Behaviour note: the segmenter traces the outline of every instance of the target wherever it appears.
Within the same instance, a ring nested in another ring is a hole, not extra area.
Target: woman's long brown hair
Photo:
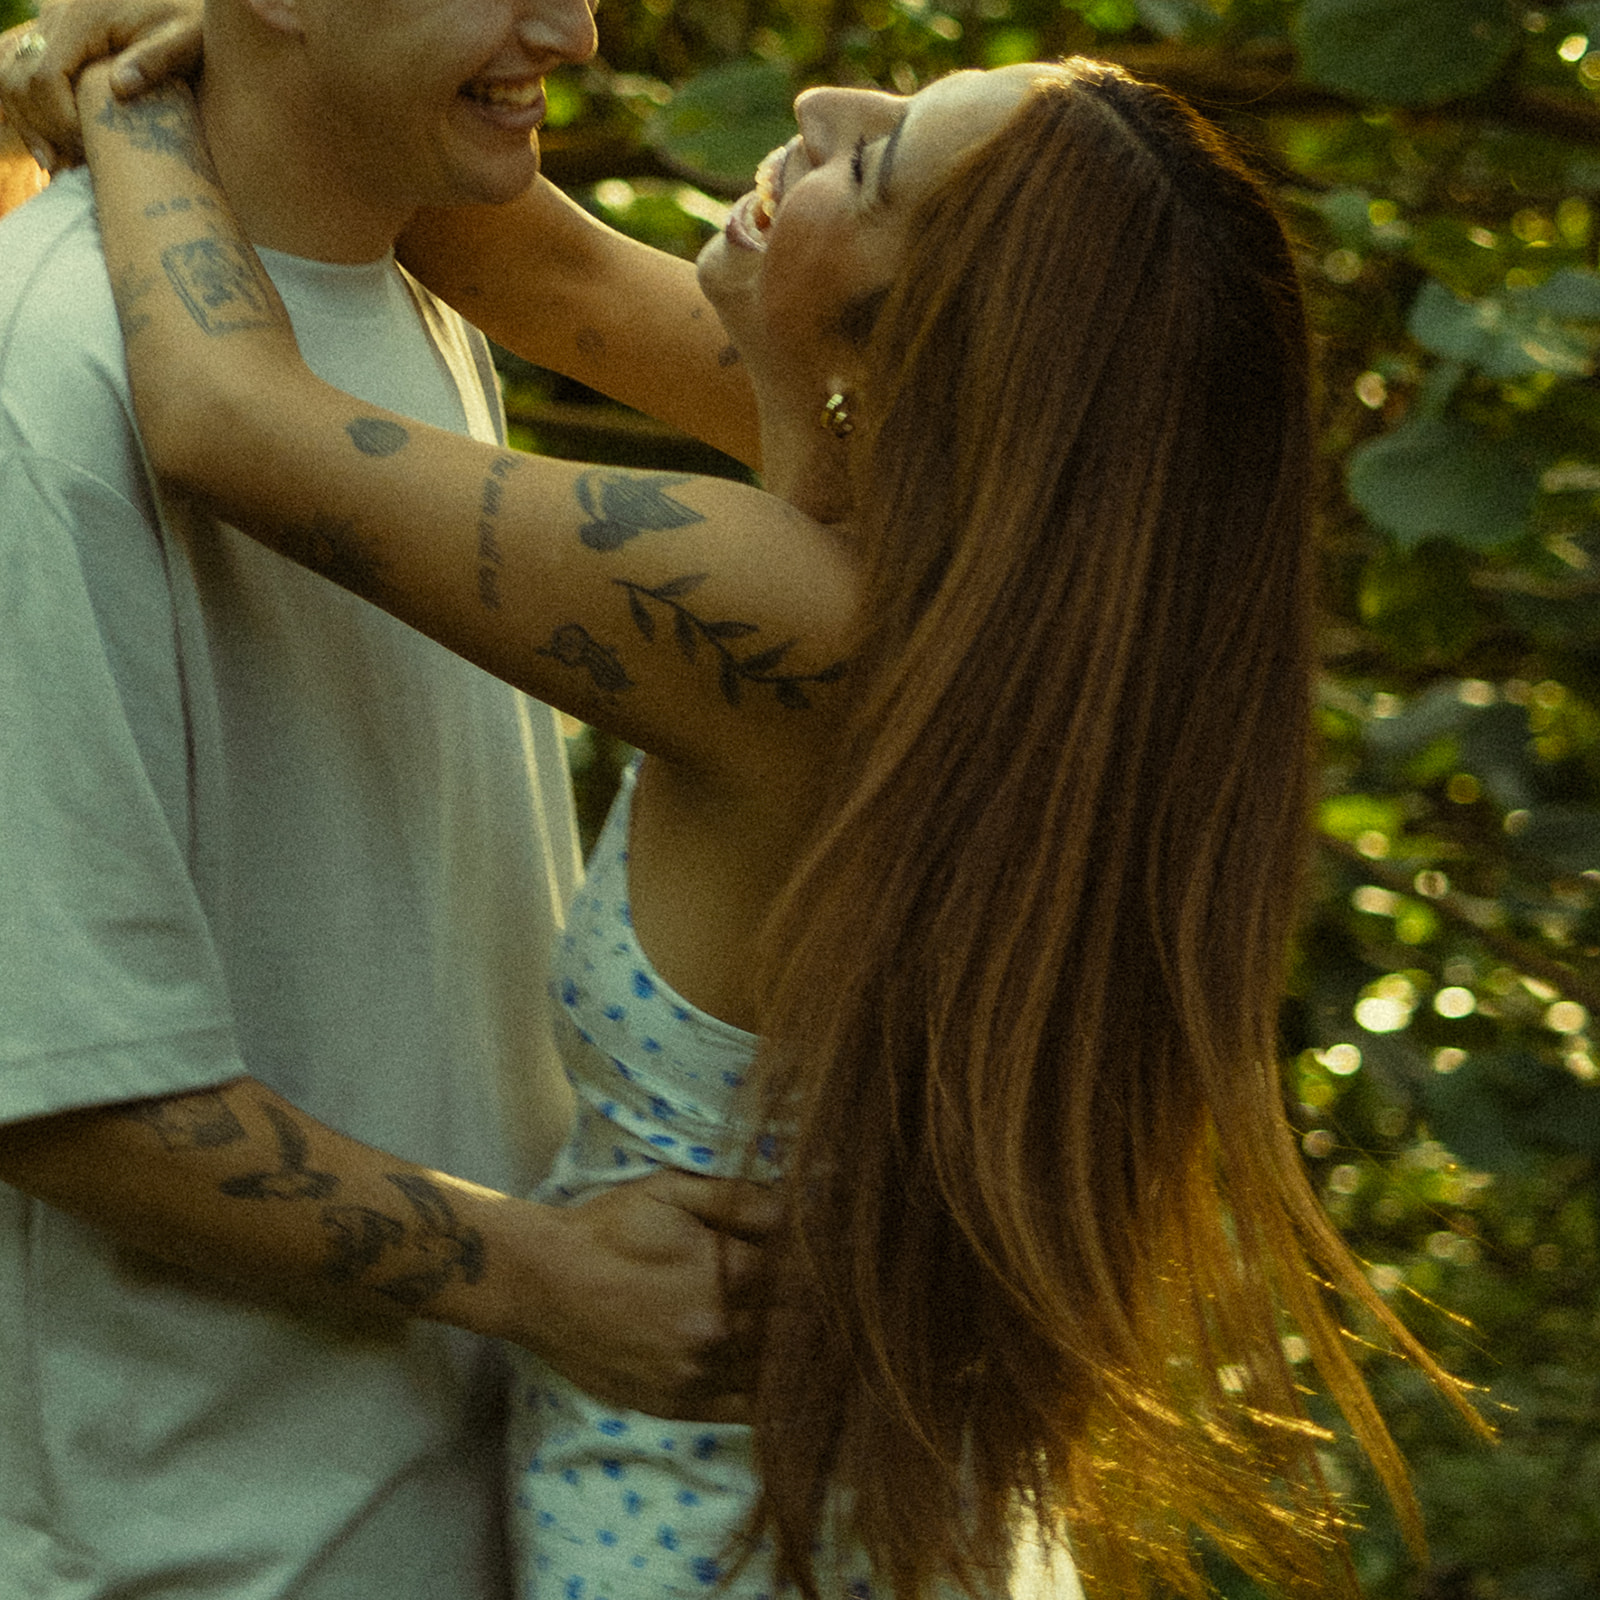
[[[791,1214],[756,1404],[761,1507],[782,1571],[816,1600],[813,1542],[842,1517],[900,1600],[928,1595],[938,1579],[1000,1594],[1020,1517],[1068,1525],[1080,1565],[1102,1594],[1203,1593],[1190,1539],[1198,1528],[1251,1572],[1304,1596],[1354,1591],[1341,1522],[1283,1338],[1297,1332],[1414,1532],[1415,1501],[1329,1300],[1334,1286],[1442,1384],[1447,1381],[1372,1290],[1310,1191],[1282,1106],[1275,1025],[1308,841],[1313,660],[1308,338],[1290,249],[1263,193],[1217,132],[1172,96],[1096,62],[1044,70],[1016,115],[925,207],[869,339],[852,458],[855,519],[870,563],[858,668],[862,697],[839,755],[837,794],[768,932],[764,1062],[772,1104],[803,1108],[787,1163]]]

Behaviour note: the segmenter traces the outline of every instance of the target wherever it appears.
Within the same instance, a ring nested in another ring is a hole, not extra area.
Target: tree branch
[[[1350,842],[1319,834],[1318,843],[1323,853],[1359,868],[1362,874],[1382,887],[1424,901],[1446,919],[1468,930],[1481,944],[1519,971],[1539,978],[1585,1006],[1591,1014],[1600,1017],[1600,972],[1576,969],[1519,938],[1486,924],[1478,903],[1454,890],[1437,897],[1419,895],[1414,885],[1415,872],[1403,866],[1365,856]]]

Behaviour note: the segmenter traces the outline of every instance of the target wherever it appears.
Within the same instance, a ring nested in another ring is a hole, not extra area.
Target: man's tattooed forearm
[[[194,322],[207,334],[217,335],[276,326],[283,316],[274,303],[270,283],[251,252],[226,238],[210,235],[164,248],[161,257],[164,270]]]
[[[157,92],[129,102],[115,102],[104,107],[96,116],[96,123],[112,131],[124,134],[137,149],[172,156],[199,176],[212,182],[220,182],[192,109],[177,98]]]
[[[219,209],[216,200],[203,196],[178,196],[168,201],[153,202],[144,208],[142,214],[145,218],[153,220],[172,214],[180,214],[195,210],[215,212]]]
[[[218,1148],[247,1138],[246,1129],[219,1092],[207,1091],[178,1097],[129,1103],[115,1108],[115,1114],[125,1119],[142,1123],[154,1131],[168,1151]]]
[[[595,640],[582,625],[574,622],[562,625],[555,630],[548,646],[536,649],[536,654],[552,657],[564,665],[585,670],[597,688],[610,696],[634,687],[614,649]]]
[[[679,528],[704,521],[703,515],[678,502],[664,491],[693,480],[683,475],[631,472],[598,468],[584,472],[577,480],[575,491],[578,503],[590,520],[579,527],[579,538],[586,547],[601,552],[614,551],[643,532]]]
[[[496,609],[501,605],[500,580],[504,559],[498,536],[498,524],[503,505],[505,480],[522,464],[514,455],[504,454],[497,457],[482,485],[477,529],[478,589],[481,604],[487,609]]]
[[[707,579],[707,573],[683,575],[655,588],[618,578],[612,581],[628,593],[630,615],[639,633],[649,642],[655,639],[656,619],[645,602],[649,600],[668,608],[676,641],[685,660],[695,661],[701,640],[709,644],[717,659],[720,691],[729,706],[740,706],[742,684],[771,685],[780,704],[794,710],[808,709],[811,703],[801,685],[835,683],[847,673],[848,662],[840,660],[816,672],[801,674],[785,673],[775,670],[798,641],[790,640],[741,658],[735,655],[728,642],[760,632],[757,624],[730,620],[708,621],[680,602]]]
[[[384,572],[388,564],[379,553],[377,540],[357,532],[353,521],[319,517],[308,527],[286,529],[275,542],[282,553],[352,592],[370,600],[381,600],[387,589]]]
[[[149,326],[153,319],[150,312],[139,309],[139,305],[160,282],[155,276],[142,273],[134,266],[128,265],[118,273],[112,284],[113,295],[124,340],[129,340]]]
[[[232,1198],[297,1200],[326,1198],[337,1190],[340,1181],[335,1174],[312,1169],[308,1164],[310,1144],[304,1132],[289,1115],[276,1105],[263,1103],[260,1109],[273,1128],[278,1143],[280,1160],[277,1169],[244,1174],[224,1180],[218,1187],[220,1192]]]
[[[329,1256],[323,1275],[331,1283],[365,1282],[367,1287],[408,1308],[421,1306],[454,1280],[474,1285],[483,1278],[486,1254],[481,1232],[459,1221],[443,1188],[419,1174],[388,1174],[388,1179],[406,1199],[414,1216],[406,1221],[367,1206],[324,1207],[321,1220],[329,1238]]]
[[[394,455],[405,447],[409,439],[409,432],[404,426],[389,419],[374,417],[357,417],[347,424],[345,431],[359,452],[372,457],[386,457]]]

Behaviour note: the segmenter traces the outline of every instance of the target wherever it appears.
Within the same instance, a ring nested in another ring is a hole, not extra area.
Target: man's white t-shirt
[[[329,1125],[399,1156],[514,1193],[528,1185],[565,1132],[569,1103],[549,1035],[543,984],[549,942],[578,865],[561,741],[553,715],[362,602],[152,491],[134,432],[121,344],[85,173],[67,174],[0,224],[0,1122],[207,1087],[249,1073]],[[236,1304],[0,1184],[0,1597],[192,1596],[206,1600],[478,1600],[503,1594],[495,1376],[475,1340],[426,1324],[380,1338]],[[387,261],[344,268],[267,254],[309,363],[326,379],[402,414],[492,440],[502,422],[482,340]]]

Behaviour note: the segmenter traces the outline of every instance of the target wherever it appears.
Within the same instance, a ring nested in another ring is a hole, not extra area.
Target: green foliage
[[[1360,98],[1406,105],[1430,104],[1485,89],[1517,44],[1517,23],[1502,0],[1324,0],[1304,0],[1298,33],[1303,69],[1309,79]]]
[[[762,153],[793,132],[780,98],[807,82],[875,83],[907,93],[945,70],[1078,52],[1107,55],[1193,96],[1259,153],[1297,238],[1319,343],[1325,584],[1321,846],[1283,1030],[1288,1098],[1313,1181],[1372,1274],[1448,1365],[1474,1383],[1504,1442],[1493,1450],[1470,1438],[1414,1376],[1373,1355],[1368,1370],[1415,1473],[1433,1541],[1433,1568],[1416,1572],[1374,1485],[1349,1451],[1330,1455],[1330,1470],[1366,1511],[1357,1560],[1373,1600],[1591,1600],[1600,1588],[1600,1051],[1600,889],[1600,49],[1600,5],[1471,0],[644,0],[601,10],[602,62],[571,80],[546,165],[613,221],[686,254],[696,249]],[[597,746],[586,778],[601,806],[608,752]],[[689,459],[657,441],[647,458],[676,467]],[[1220,1593],[1253,1593],[1219,1568]]]
[[[37,14],[37,7],[26,0],[0,0],[0,32]]]
[[[675,167],[696,180],[717,187],[744,188],[761,157],[790,138],[795,129],[792,107],[796,86],[788,70],[780,62],[744,61],[711,68],[685,85],[647,120],[646,139]]]

